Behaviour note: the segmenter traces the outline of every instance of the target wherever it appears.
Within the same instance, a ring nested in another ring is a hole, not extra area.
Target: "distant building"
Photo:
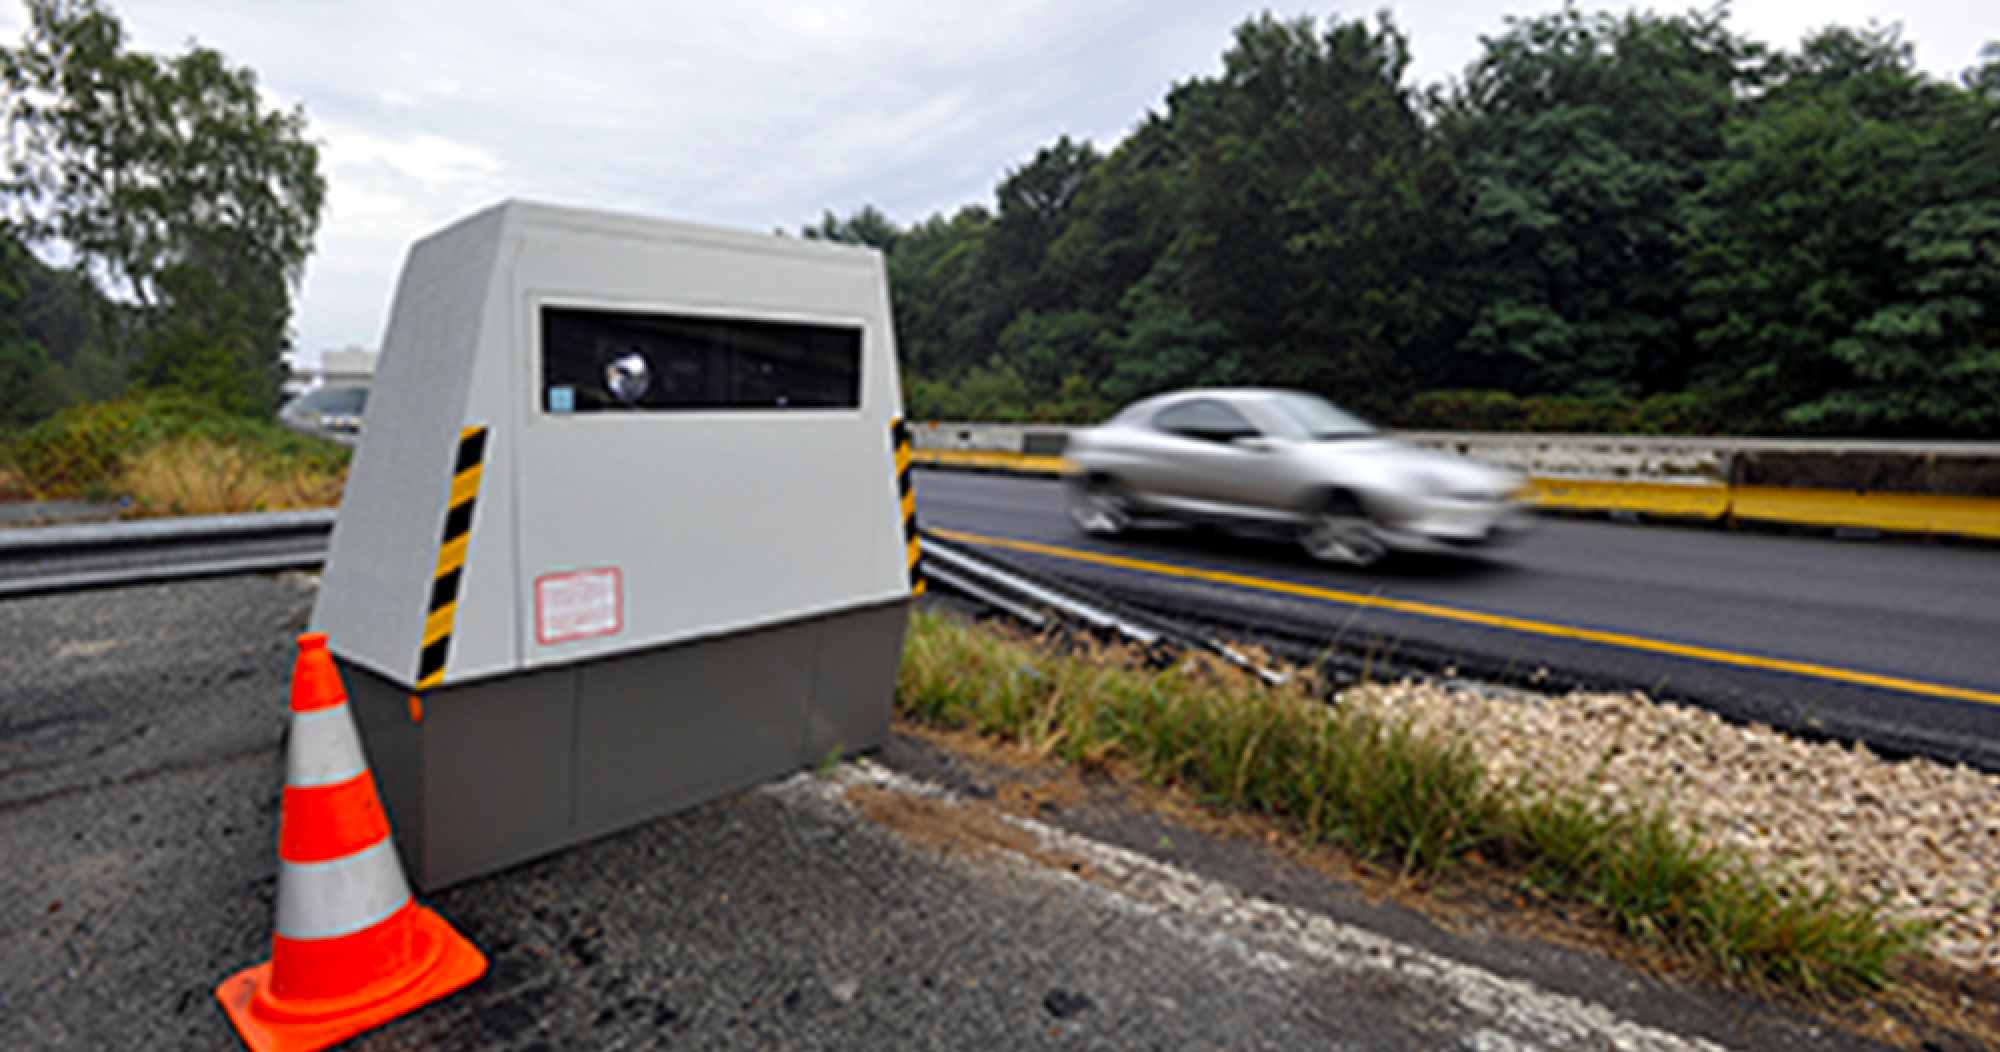
[[[323,351],[320,357],[320,368],[305,367],[295,359],[287,361],[287,375],[282,387],[285,397],[291,399],[321,387],[370,387],[379,353],[355,346]]]
[[[342,349],[322,352],[319,381],[322,385],[335,386],[370,386],[379,353],[352,346]]]

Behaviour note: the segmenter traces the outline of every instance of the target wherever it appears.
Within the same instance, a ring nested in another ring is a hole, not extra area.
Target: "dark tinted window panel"
[[[1195,400],[1174,405],[1158,413],[1154,419],[1155,426],[1164,431],[1195,439],[1219,442],[1229,442],[1236,438],[1257,435],[1258,431],[1251,423],[1233,408],[1212,400]]]
[[[553,413],[752,409],[857,409],[860,396],[861,329],[852,327],[549,307],[542,308],[542,410]]]

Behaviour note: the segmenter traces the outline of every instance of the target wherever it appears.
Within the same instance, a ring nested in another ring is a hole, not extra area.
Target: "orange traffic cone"
[[[476,980],[488,966],[480,952],[431,911],[415,903],[406,881],[324,633],[300,636],[292,690],[292,721],[279,843],[280,866],[272,960],[225,979],[215,993],[245,1043],[256,1052],[305,1052],[325,1048],[440,998]]]

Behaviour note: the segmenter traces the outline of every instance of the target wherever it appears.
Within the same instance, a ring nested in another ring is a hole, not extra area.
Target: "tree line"
[[[0,431],[29,425],[71,405],[103,400],[132,389],[175,392],[225,413],[267,417],[280,397],[295,292],[312,247],[325,197],[317,146],[307,138],[304,113],[265,106],[253,73],[198,45],[171,57],[132,51],[117,15],[96,0],[26,0],[30,23],[18,46],[0,48],[0,118],[6,122],[5,175],[0,180]]]
[[[1726,7],[1681,15],[1590,14],[1568,7],[1540,17],[1510,19],[1458,79],[1422,89],[1409,83],[1409,40],[1385,14],[1371,22],[1257,17],[1237,27],[1218,74],[1183,81],[1109,152],[1063,136],[1003,176],[993,201],[901,226],[872,206],[804,228],[803,236],[875,245],[887,258],[909,413],[916,418],[1089,420],[1151,391],[1206,384],[1284,385],[1317,391],[1383,421],[1411,426],[1990,438],[2000,433],[2000,43],[1954,84],[1921,74],[1897,28],[1827,28],[1780,52],[1729,30]]]

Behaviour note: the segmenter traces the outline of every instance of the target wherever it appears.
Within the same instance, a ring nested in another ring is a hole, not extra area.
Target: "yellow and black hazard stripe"
[[[921,596],[925,591],[925,584],[922,574],[922,556],[916,514],[915,496],[912,481],[912,441],[906,421],[897,418],[891,425],[896,476],[900,503],[906,554],[912,596]]]
[[[462,428],[424,629],[416,688],[424,691],[443,684],[472,525],[474,509],[480,485],[488,430],[483,424]]]

